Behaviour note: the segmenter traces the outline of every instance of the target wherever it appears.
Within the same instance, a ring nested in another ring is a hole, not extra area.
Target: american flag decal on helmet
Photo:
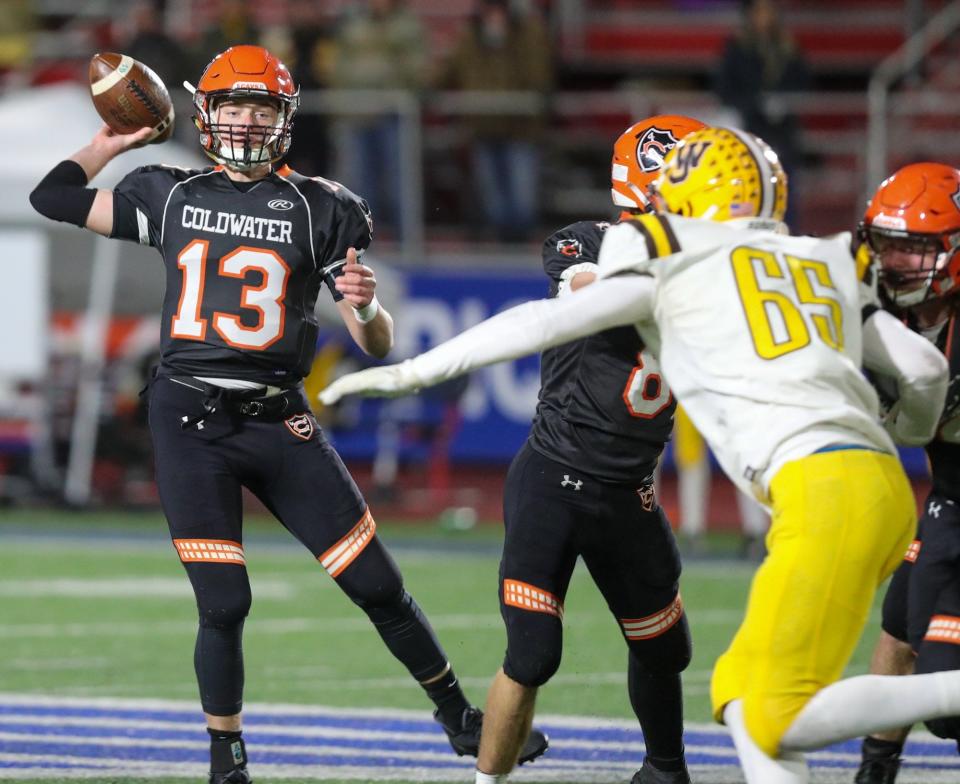
[[[305,441],[310,440],[314,432],[314,425],[312,417],[309,414],[301,413],[288,418],[284,423],[289,431],[295,436]]]

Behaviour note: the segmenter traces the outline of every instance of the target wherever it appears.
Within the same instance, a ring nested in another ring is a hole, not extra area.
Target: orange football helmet
[[[924,162],[908,165],[898,170],[881,184],[869,202],[860,229],[861,236],[880,263],[879,278],[886,294],[894,306],[903,308],[910,307],[960,290],[960,170],[941,163]]]
[[[196,111],[194,121],[200,132],[200,143],[205,153],[214,160],[231,168],[242,171],[280,160],[290,149],[293,119],[299,106],[299,90],[286,66],[261,46],[239,45],[230,48],[215,57],[206,68],[194,92],[193,101]],[[247,125],[238,144],[237,125],[218,122],[218,109],[226,101],[261,101],[271,102],[279,110],[276,123],[269,126]]]
[[[612,160],[612,197],[614,204],[625,208],[629,212],[647,212],[652,206],[646,189],[658,174],[667,153],[686,135],[706,127],[703,122],[681,115],[657,115],[638,122],[626,129],[615,142]]]

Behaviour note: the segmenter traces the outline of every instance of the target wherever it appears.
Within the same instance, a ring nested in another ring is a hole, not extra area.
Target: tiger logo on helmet
[[[651,195],[658,210],[682,216],[721,221],[749,219],[756,223],[769,223],[771,228],[782,224],[787,204],[787,177],[776,153],[761,139],[745,131],[715,127],[700,130],[686,136],[666,156],[662,170],[650,187]]]
[[[883,181],[870,200],[858,233],[879,263],[879,280],[884,295],[896,308],[907,308],[960,291],[960,170],[941,163],[923,162],[905,166]]]
[[[230,48],[215,57],[206,68],[196,88],[185,82],[186,87],[193,91],[194,121],[200,132],[200,144],[206,154],[215,161],[239,171],[245,171],[276,162],[285,156],[291,145],[293,120],[299,106],[299,90],[286,66],[261,46],[240,45]],[[240,136],[236,125],[217,121],[220,107],[227,101],[268,102],[278,110],[275,124],[260,126],[248,125]]]
[[[675,147],[680,140],[690,133],[706,127],[701,121],[681,115],[656,115],[633,124],[622,133],[615,143],[612,160],[611,179],[611,191],[613,203],[629,212],[646,212],[652,207],[647,190],[659,172],[667,153]]]

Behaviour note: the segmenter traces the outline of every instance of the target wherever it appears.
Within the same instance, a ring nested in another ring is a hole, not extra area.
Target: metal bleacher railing
[[[394,150],[401,177],[402,223],[393,255],[402,263],[430,263],[432,225],[427,157],[453,156],[470,138],[455,128],[470,115],[528,116],[547,110],[551,130],[544,139],[543,206],[554,222],[604,213],[608,206],[608,164],[611,145],[621,130],[638,118],[659,113],[684,113],[717,124],[737,120],[708,92],[631,89],[611,92],[558,92],[548,96],[527,92],[439,92],[422,95],[401,91],[316,91],[303,94],[301,114],[320,113],[333,122],[339,114],[366,115],[396,114],[399,119],[398,147]],[[926,156],[955,161],[960,151],[960,137],[947,126],[917,127],[917,120],[957,115],[955,91],[927,89],[921,87],[892,94],[887,87],[880,105],[875,92],[809,92],[776,97],[778,101],[801,118],[804,167],[799,173],[795,197],[802,206],[802,230],[816,233],[848,229],[857,218],[867,192],[879,182],[890,163],[897,165]],[[895,155],[888,155],[888,122],[896,133]],[[349,186],[349,173],[324,171],[323,175],[343,176]],[[469,171],[463,171],[464,182],[469,182]]]
[[[875,70],[868,86],[869,136],[867,170],[868,186],[876,186],[889,172],[889,152],[892,147],[901,145],[911,136],[909,119],[921,115],[943,117],[952,123],[931,148],[938,151],[937,159],[957,164],[958,160],[958,109],[956,93],[944,95],[937,92],[921,90],[910,96],[893,92],[894,88],[917,69],[920,64],[953,36],[960,27],[960,2],[951,2],[933,17],[899,49],[887,57]]]

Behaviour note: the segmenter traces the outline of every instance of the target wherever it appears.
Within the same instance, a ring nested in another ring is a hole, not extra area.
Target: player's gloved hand
[[[333,405],[346,395],[355,394],[377,397],[397,397],[417,391],[423,385],[414,370],[412,360],[408,359],[398,364],[374,367],[348,374],[337,379],[320,392],[319,399],[326,405]]]

